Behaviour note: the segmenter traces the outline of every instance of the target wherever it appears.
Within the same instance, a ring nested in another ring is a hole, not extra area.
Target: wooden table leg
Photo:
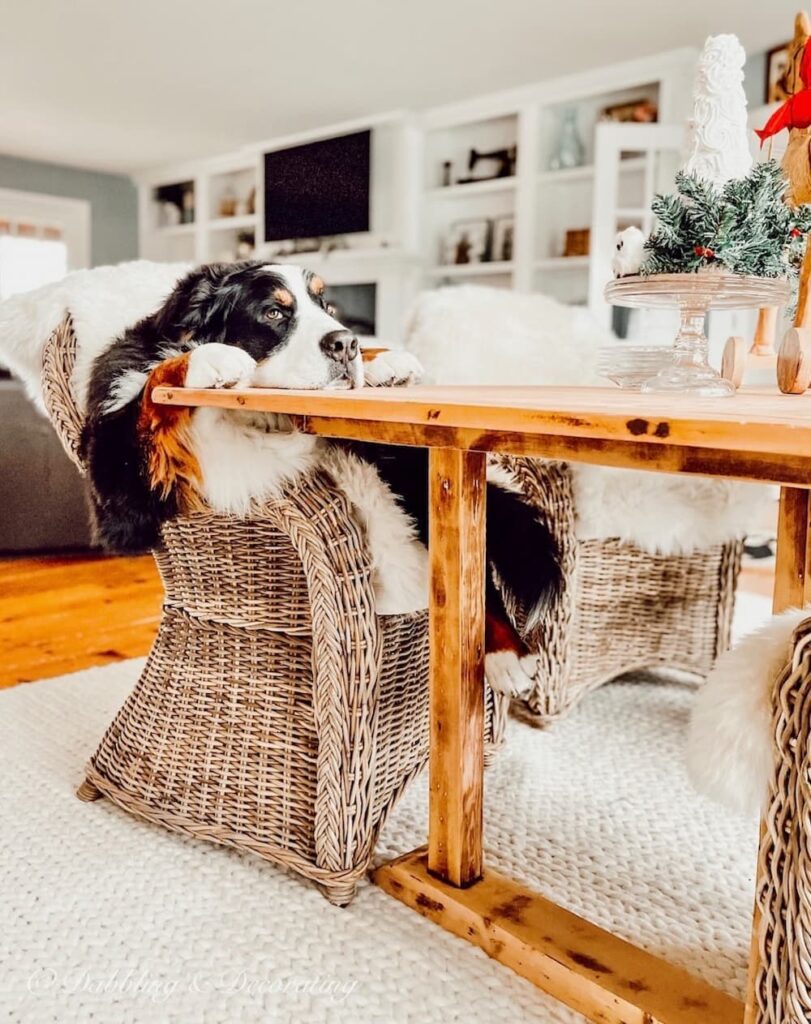
[[[805,489],[781,487],[773,601],[773,610],[776,614],[793,607],[800,608],[811,600],[811,492]],[[756,1024],[758,1019],[757,980],[760,964],[760,912],[756,905],[753,920],[753,929],[744,1024]],[[761,840],[765,829],[761,826]],[[757,862],[759,871],[760,855]]]
[[[468,886],[482,874],[484,683],[485,457],[482,453],[439,448],[430,450],[430,554],[431,576],[430,607],[430,699],[431,705],[429,871],[456,886]]]
[[[599,1024],[742,1024],[744,1004],[559,906],[482,863],[483,726],[484,709],[483,652],[485,460],[480,454],[447,449],[432,449],[430,463],[431,523],[431,756],[429,845],[376,868],[372,878],[383,890],[452,933],[476,945],[541,988]]]
[[[800,608],[811,599],[811,577],[809,531],[811,527],[811,492],[805,489],[786,487],[781,488],[773,604],[773,612],[778,613],[792,607]]]

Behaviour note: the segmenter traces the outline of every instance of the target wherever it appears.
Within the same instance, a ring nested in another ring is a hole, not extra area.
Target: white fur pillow
[[[762,485],[685,475],[667,475],[643,471],[616,469],[584,464],[571,464],[576,515],[575,531],[580,540],[616,538],[654,554],[669,555],[687,554],[743,537],[758,524],[771,497],[772,488]]]
[[[534,384],[598,384],[596,352],[601,345],[610,343],[614,335],[599,326],[586,310],[563,305],[545,295],[521,293],[472,285],[438,289],[420,294],[406,318],[405,345],[423,364],[429,381],[439,384],[482,384],[505,385]]]
[[[695,787],[706,795],[737,810],[754,813],[762,808],[768,793],[768,785],[774,758],[771,730],[772,700],[775,681],[792,656],[792,634],[801,622],[809,616],[811,608],[804,611],[790,610],[773,618],[765,625],[745,637],[733,648],[720,657],[696,697],[689,730],[687,752],[688,771]]]
[[[564,386],[606,384],[597,374],[597,349],[616,340],[584,309],[564,305],[547,296],[468,285],[438,289],[418,296],[406,321],[405,346],[419,358],[426,370],[427,379],[439,384],[556,385]],[[767,487],[706,478],[632,471],[572,463],[577,535],[582,539],[619,538],[650,552],[667,555],[692,552],[742,536],[757,520],[771,492]]]

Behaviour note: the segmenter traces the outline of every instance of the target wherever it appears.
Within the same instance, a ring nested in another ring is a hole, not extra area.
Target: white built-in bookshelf
[[[140,183],[140,248],[142,257],[158,260],[203,262],[236,258],[238,239],[252,236],[255,245],[259,227],[259,206],[260,158],[254,154],[245,154],[178,167],[174,174],[168,169]],[[183,197],[187,192],[192,198],[184,209]],[[228,214],[222,215],[223,203],[230,207]],[[179,216],[189,222],[172,223]],[[172,205],[176,211],[170,216]]]
[[[236,258],[238,243],[253,243],[264,256],[279,250],[265,245],[263,234],[263,152],[368,127],[372,129],[371,231],[365,236],[346,236],[341,251],[286,257],[305,264],[315,264],[328,281],[378,283],[378,332],[396,330],[404,306],[418,288],[469,282],[547,293],[563,301],[582,304],[597,293],[592,276],[605,273],[605,253],[595,270],[595,252],[566,255],[566,231],[592,229],[597,222],[619,228],[635,222],[644,227],[652,195],[662,181],[644,147],[619,153],[614,191],[594,187],[605,171],[596,142],[602,110],[618,104],[648,99],[657,105],[660,123],[678,125],[685,120],[696,53],[682,50],[414,114],[396,114],[256,144],[235,154],[157,169],[139,177],[141,254],[150,259],[204,261]],[[461,225],[489,223],[491,244],[498,224],[503,235],[507,217],[514,222],[510,249],[491,247],[485,262],[449,262],[448,240]],[[574,117],[584,152],[581,166],[554,169],[553,161],[564,116]],[[487,152],[515,147],[516,159],[510,175],[458,184],[459,177],[491,173],[493,165],[484,161],[468,172],[469,151]],[[161,198],[180,189],[192,190],[193,219],[188,223],[168,223]]]

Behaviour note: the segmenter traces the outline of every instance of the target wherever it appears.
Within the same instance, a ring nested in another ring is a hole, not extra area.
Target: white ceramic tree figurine
[[[694,174],[720,188],[730,179],[744,177],[752,167],[747,120],[747,103],[743,86],[743,68],[746,57],[744,49],[735,35],[726,34],[708,37],[698,62],[694,86],[694,105],[693,116],[688,126],[687,160],[683,170]]]

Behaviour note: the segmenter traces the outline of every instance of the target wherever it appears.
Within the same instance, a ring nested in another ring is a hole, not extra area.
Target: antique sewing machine
[[[473,182],[513,176],[515,172],[517,153],[517,146],[512,146],[483,152],[471,147],[468,159],[468,170],[471,176],[458,179],[458,184],[468,184]],[[495,165],[495,173],[476,176],[472,176],[472,173],[483,161],[488,161]]]

